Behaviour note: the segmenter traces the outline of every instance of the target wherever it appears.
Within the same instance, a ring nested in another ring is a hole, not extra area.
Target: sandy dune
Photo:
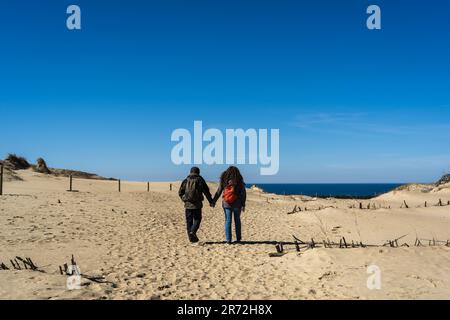
[[[122,193],[117,193],[117,181],[74,180],[74,186],[79,192],[70,193],[65,191],[68,187],[68,179],[46,176],[28,171],[18,171],[23,181],[7,181],[4,186],[5,195],[0,197],[0,262],[7,262],[16,256],[31,257],[45,273],[22,270],[0,270],[0,299],[450,299],[450,247],[442,246],[413,247],[416,238],[445,240],[450,239],[450,206],[433,207],[441,198],[445,205],[450,198],[450,187],[426,193],[415,191],[397,191],[363,202],[365,207],[370,202],[381,209],[359,210],[359,201],[329,199],[319,200],[303,197],[286,197],[249,192],[248,210],[243,216],[243,232],[247,245],[224,245],[223,214],[220,208],[204,210],[204,221],[199,236],[203,242],[196,245],[188,244],[185,232],[183,206],[177,197],[178,183],[174,183],[174,190],[169,192],[169,183],[151,183],[151,192],[146,192],[146,183],[122,182]],[[293,242],[292,234],[308,242],[312,237],[317,241],[328,239],[339,242],[340,237],[367,244],[382,245],[388,240],[407,235],[399,244],[408,243],[411,247],[390,248],[386,247],[335,249],[318,248],[297,253],[293,244],[285,244],[287,254],[279,258],[269,258],[269,253],[275,252],[275,242]],[[59,274],[58,266],[69,261],[73,253],[84,275],[96,276],[103,275],[111,283],[99,284],[84,279],[82,290],[66,290],[66,277]],[[369,290],[366,285],[368,265],[377,265],[382,271],[382,290]],[[287,215],[295,206],[308,207],[308,211]],[[399,208],[405,199],[410,208]],[[423,207],[426,200],[429,207]]]

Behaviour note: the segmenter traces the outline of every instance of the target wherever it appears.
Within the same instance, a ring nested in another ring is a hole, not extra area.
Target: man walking
[[[189,176],[182,182],[179,192],[180,199],[185,203],[185,209],[187,229],[189,240],[191,243],[195,243],[199,241],[196,233],[199,230],[202,218],[202,212],[204,195],[207,199],[212,207],[213,201],[209,188],[204,179],[200,175],[200,169],[196,167],[193,167],[190,172]]]

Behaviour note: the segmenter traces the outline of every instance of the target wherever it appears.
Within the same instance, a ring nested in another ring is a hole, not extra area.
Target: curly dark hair
[[[232,184],[236,186],[240,186],[244,184],[244,180],[238,168],[234,166],[230,166],[227,170],[223,172],[220,178],[220,183],[223,189],[224,188],[229,184],[230,180]]]

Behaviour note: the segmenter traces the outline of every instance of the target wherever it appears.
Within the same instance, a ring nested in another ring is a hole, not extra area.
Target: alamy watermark
[[[70,15],[66,18],[66,27],[70,30],[81,30],[81,10],[80,6],[72,4],[67,7],[66,14]],[[367,7],[366,13],[370,15],[367,19],[366,25],[369,30],[381,30],[381,8],[377,5],[371,5]]]
[[[81,271],[78,265],[69,265],[68,268],[67,272],[68,276],[66,282],[66,286],[68,290],[81,290],[82,288],[81,283],[82,285],[82,280]]]
[[[66,13],[69,14],[66,21],[66,27],[70,30],[81,30],[81,8],[77,5],[71,5],[67,7]]]
[[[370,15],[367,20],[366,24],[368,29],[371,30],[381,30],[381,8],[377,5],[371,5],[367,8],[366,12]]]
[[[171,160],[176,165],[200,165],[204,164],[209,165],[220,165],[224,164],[233,165],[239,164],[260,165],[260,175],[276,175],[279,171],[280,160],[279,149],[279,143],[280,133],[279,129],[271,129],[269,135],[269,129],[226,129],[224,133],[220,130],[215,128],[210,128],[204,131],[202,121],[194,121],[193,135],[189,129],[180,128],[173,131],[171,137],[171,142],[178,142],[173,148],[171,154]]]
[[[381,269],[376,265],[370,265],[367,269],[367,274],[371,275],[367,278],[367,288],[370,290],[381,290],[381,285],[382,287],[381,280],[382,282],[381,273]]]

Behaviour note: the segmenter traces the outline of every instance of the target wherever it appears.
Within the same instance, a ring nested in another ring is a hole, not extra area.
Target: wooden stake
[[[3,180],[4,168],[3,164],[0,164],[0,196],[3,195]]]
[[[25,259],[20,258],[22,257],[17,256],[16,259],[20,261],[24,264],[26,270],[27,268],[28,270],[28,266],[33,270],[34,268],[32,264],[27,258]]]
[[[118,183],[118,192],[121,192],[121,181],[119,178]]]
[[[300,249],[300,246],[297,240],[295,240],[296,251],[298,252],[302,251]]]
[[[345,248],[349,247],[348,246],[344,237],[342,238]]]
[[[150,190],[150,184],[151,183],[147,182],[147,192],[151,191]]]
[[[416,241],[415,246],[419,246],[417,247],[422,246],[422,243],[421,242],[417,237]]]
[[[280,243],[279,242],[276,246],[276,248],[277,252],[281,254],[282,252],[283,254],[284,248],[283,250],[283,245]]]
[[[71,174],[69,177],[69,190],[67,191],[72,192],[73,190],[73,178]]]
[[[26,258],[26,259],[29,263],[29,264],[32,268],[32,270],[37,270],[38,268],[35,264],[31,259],[32,258]]]

